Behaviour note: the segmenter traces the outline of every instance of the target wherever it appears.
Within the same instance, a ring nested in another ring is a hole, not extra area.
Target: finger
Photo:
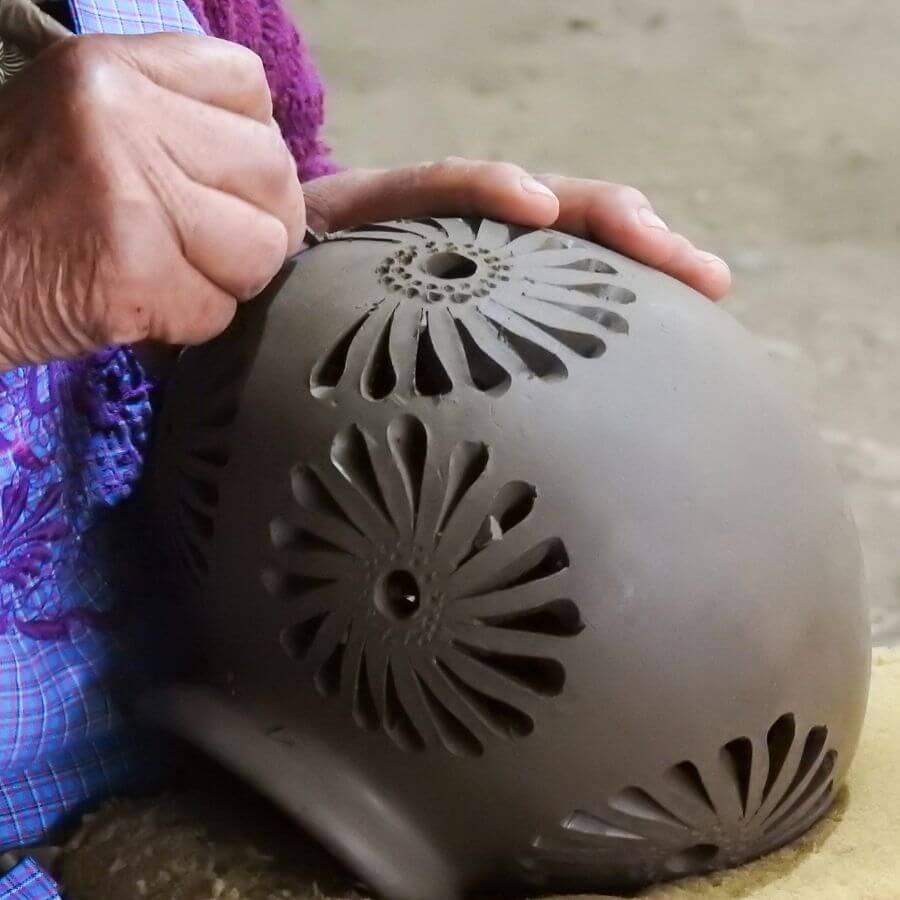
[[[159,135],[170,157],[186,177],[196,183],[241,199],[278,219],[287,232],[287,253],[297,252],[301,244],[306,222],[304,201],[295,162],[276,125],[271,122],[266,125],[183,98],[178,98],[168,103],[166,123]]]
[[[537,178],[552,189],[560,201],[560,215],[556,225],[560,230],[596,241],[675,277],[715,300],[721,298],[730,286],[730,272],[725,262],[712,254],[699,251],[683,236],[672,232],[655,212],[646,196],[634,188],[607,182],[548,175]]]
[[[79,42],[96,42],[104,50],[112,52],[159,86],[178,94],[268,124],[273,114],[272,100],[263,63],[258,55],[243,46],[213,37],[168,33],[156,33],[143,35],[112,36],[96,35],[79,38]]]
[[[171,266],[166,279],[165,290],[158,290],[158,260],[163,259],[178,260],[178,247],[156,246],[139,255],[141,270],[134,271],[131,284],[121,285],[117,293],[117,301],[98,338],[105,344],[129,344],[144,340],[157,341],[173,345],[201,343],[222,332],[232,320],[237,306],[237,301],[184,259]]]
[[[430,163],[390,170],[352,170],[304,183],[307,214],[310,227],[323,231],[338,230],[352,225],[401,218],[442,215],[455,216],[487,216],[527,226],[540,227],[552,224],[558,215],[559,204],[552,192],[532,178],[520,167],[507,163],[485,162],[451,158],[438,163]]]
[[[215,337],[225,330],[233,319],[237,308],[237,300],[207,278],[198,270],[186,265],[180,277],[161,294],[159,306],[147,338],[174,345],[203,343]]]
[[[186,260],[221,290],[239,300],[247,300],[259,294],[280,269],[287,255],[287,232],[282,223],[273,216],[235,196],[197,184],[186,184],[177,201],[170,206],[170,213]]]

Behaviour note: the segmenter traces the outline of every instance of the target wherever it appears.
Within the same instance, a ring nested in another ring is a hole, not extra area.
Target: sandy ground
[[[450,4],[408,1],[298,0],[296,15],[312,41],[329,86],[328,133],[339,159],[349,165],[392,165],[453,154],[512,159],[537,171],[559,171],[631,183],[645,190],[670,224],[729,260],[737,283],[727,307],[767,343],[793,387],[814,412],[845,476],[864,545],[877,639],[900,640],[900,202],[900,123],[894,100],[900,93],[900,5],[893,0],[679,0],[456,0]]]
[[[632,183],[647,191],[669,223],[728,259],[737,278],[729,309],[765,341],[790,386],[812,411],[844,474],[864,545],[878,641],[900,641],[900,204],[900,118],[895,113],[900,87],[900,4],[893,0],[678,0],[460,0],[440,4],[405,0],[299,0],[296,13],[317,51],[330,88],[328,132],[339,158],[349,165],[389,165],[453,154],[512,159],[538,171],[556,170]],[[260,876],[259,855],[248,842],[262,833],[242,800],[226,804],[238,819],[236,830],[216,831],[228,817],[221,803],[183,799],[124,804],[87,826],[84,849],[67,854],[74,900],[130,900],[135,896],[206,899],[307,898],[306,854],[289,854],[291,872]]]

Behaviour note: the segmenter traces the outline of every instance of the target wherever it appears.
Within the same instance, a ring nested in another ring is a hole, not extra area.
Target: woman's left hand
[[[728,267],[719,257],[696,248],[687,238],[668,229],[644,194],[632,187],[602,181],[550,175],[533,176],[514,164],[451,158],[442,161],[391,170],[350,170],[304,183],[308,227],[323,233],[369,222],[437,215],[490,217],[526,226],[549,227],[593,240],[677,278],[715,301],[726,295],[732,281]]]

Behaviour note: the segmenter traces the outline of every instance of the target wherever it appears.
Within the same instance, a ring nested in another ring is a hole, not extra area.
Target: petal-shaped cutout
[[[416,391],[420,396],[433,397],[449,394],[453,388],[453,383],[434,345],[432,331],[433,315],[429,312],[423,311],[419,331],[416,353],[415,375],[414,382]]]
[[[528,374],[530,370],[524,364],[520,355],[504,340],[503,333],[500,327],[486,318],[480,310],[476,308],[465,315],[458,317],[482,352],[512,376]]]
[[[370,541],[347,521],[341,509],[337,518],[331,516],[318,505],[307,501],[303,506],[295,505],[282,516],[286,527],[298,529],[322,539],[327,543],[337,546],[348,553],[358,558],[364,558],[371,549]]]
[[[519,276],[535,282],[561,286],[574,286],[593,285],[604,282],[606,273],[600,273],[575,269],[546,267],[542,266],[533,266],[528,269],[517,272]]]
[[[321,535],[311,532],[281,517],[273,520],[270,524],[270,536],[273,547],[277,550],[289,553],[306,553],[311,552],[339,554],[346,561],[346,557],[353,555],[351,551]]]
[[[367,537],[366,534],[335,495],[333,486],[327,484],[312,466],[298,465],[291,470],[291,488],[296,503],[303,509],[315,515],[324,516],[329,518],[363,537]]]
[[[374,506],[358,488],[335,469],[331,469],[326,473],[327,481],[327,489],[333,505],[342,511],[346,522],[350,523],[353,529],[373,543],[377,544],[396,539],[396,530],[392,523],[388,521],[384,514]],[[330,512],[326,507],[323,512]]]
[[[351,620],[348,628],[338,681],[341,693],[347,706],[354,714],[356,719],[357,699],[359,688],[359,679],[367,633],[367,626],[364,619],[357,618]]]
[[[546,579],[536,580],[528,584],[517,586],[512,589],[478,594],[457,598],[452,588],[448,588],[455,600],[448,607],[446,613],[454,621],[484,621],[490,624],[496,623],[502,625],[508,619],[514,619],[519,616],[526,616],[541,609],[565,591],[568,581],[568,575],[564,570]],[[569,615],[562,615],[564,621],[569,622]],[[572,631],[577,627],[576,623],[571,621]],[[551,629],[545,633],[552,633]]]
[[[720,758],[723,765],[729,773],[729,782],[733,785],[739,804],[739,812],[738,819],[746,817],[748,810],[748,803],[754,766],[754,748],[749,738],[741,737],[728,742],[720,751]]]
[[[386,705],[387,678],[389,663],[389,654],[387,644],[383,641],[374,639],[367,641],[364,649],[365,663],[365,672],[368,681],[371,697],[379,721],[383,722],[386,715]]]
[[[417,235],[427,241],[443,241],[447,239],[446,233],[439,219],[428,218],[415,220],[405,219],[399,220],[403,228],[411,234]]]
[[[521,678],[514,668],[512,674],[493,665],[493,658],[488,662],[484,661],[480,652],[473,653],[469,647],[454,645],[439,649],[438,657],[450,671],[477,690],[491,697],[495,697],[515,709],[528,713],[542,697],[557,695],[548,690],[532,688],[532,682],[536,680],[540,687],[544,684],[538,673],[528,673],[528,677]],[[518,660],[512,658],[513,665]]]
[[[615,275],[616,271],[603,257],[602,252],[588,247],[577,247],[562,249],[539,250],[528,254],[521,254],[511,259],[510,264],[517,273],[528,274],[527,270],[546,267],[569,267],[582,271],[601,272],[608,275]]]
[[[554,537],[533,546],[503,566],[497,565],[498,559],[486,550],[474,557],[461,568],[454,579],[459,578],[458,588],[465,592],[458,595],[468,597],[508,590],[547,579],[568,568],[569,558],[563,542]]]
[[[570,287],[539,283],[518,277],[509,283],[509,289],[514,289],[519,293],[536,299],[567,306],[592,307],[607,308],[611,305],[626,305],[635,301],[636,295],[630,290],[613,284],[603,283]]]
[[[428,458],[428,436],[424,425],[420,420],[412,416],[405,415],[395,419],[388,425],[387,434],[388,443],[406,492],[408,503],[414,520],[418,522],[418,515],[422,494],[425,470]]]
[[[484,751],[483,743],[477,736],[478,719],[456,693],[447,689],[446,683],[435,677],[435,670],[430,664],[416,671],[418,685],[440,740],[444,747],[453,754],[459,756],[481,756]]]
[[[493,322],[497,328],[499,340],[514,350],[526,368],[536,376],[549,381],[564,380],[569,374],[561,355],[566,350],[559,342],[537,326],[489,298],[485,298],[479,304],[478,308],[481,313]]]
[[[520,632],[477,624],[458,622],[453,627],[454,644],[502,671],[510,673],[522,673],[521,678],[529,684],[533,682],[535,691],[555,696],[561,691],[565,681],[565,670],[557,658],[568,639],[541,633]]]
[[[500,615],[483,617],[478,620],[483,624],[492,627],[530,634],[539,634],[558,637],[574,637],[581,633],[585,627],[576,603],[568,599],[550,600],[532,608],[523,608]],[[507,593],[521,593],[522,589],[516,591]]]
[[[817,803],[823,795],[832,791],[834,770],[836,757],[836,751],[830,749],[823,757],[805,787],[794,796],[793,802],[786,804],[784,810],[766,823],[764,829],[766,833],[774,833],[784,828],[790,828],[793,822],[798,819],[804,818],[809,809]]]
[[[387,678],[386,707],[384,725],[393,739],[402,747],[409,750],[423,750],[427,746],[435,746],[439,739],[424,698],[412,668],[408,655],[405,651],[394,648],[391,652]]]
[[[531,716],[526,712],[474,687],[455,672],[441,659],[436,659],[437,673],[434,677],[441,680],[460,700],[482,726],[498,737],[509,739],[526,737],[534,731],[535,723]]]
[[[666,807],[656,798],[642,788],[631,786],[612,796],[607,803],[608,810],[604,811],[604,815],[611,818],[621,815],[630,828],[649,838],[666,842],[679,843],[684,841],[684,833],[689,827],[689,823],[685,822],[674,812]]]
[[[666,770],[655,793],[664,805],[676,811],[682,820],[693,823],[697,827],[714,827],[718,821],[718,817],[701,775],[695,764],[689,761],[684,761]]]
[[[477,246],[490,250],[495,250],[501,248],[509,242],[510,238],[510,230],[509,226],[489,219],[482,219],[477,232],[475,242]]]
[[[359,493],[386,521],[391,522],[391,514],[388,508],[372,462],[372,440],[356,424],[351,424],[336,435],[332,443],[331,452],[331,460],[334,466]]]
[[[348,626],[346,612],[339,606],[336,611],[328,616],[323,622],[305,655],[304,662],[313,673],[318,673],[319,669],[333,656],[339,645],[343,645],[346,630]]]
[[[397,376],[390,353],[390,338],[397,307],[396,304],[390,315],[384,322],[381,332],[375,339],[368,359],[363,370],[360,387],[363,396],[372,400],[380,400],[390,395],[397,386]]]
[[[473,244],[475,239],[475,234],[470,225],[467,221],[461,218],[442,218],[437,220],[445,232],[448,239],[459,246],[463,246],[467,244]]]
[[[481,391],[493,396],[500,396],[508,390],[511,383],[510,374],[474,339],[469,325],[454,316],[453,320],[464,355],[468,370],[465,381]]]
[[[619,313],[602,307],[555,303],[538,300],[522,294],[516,294],[511,290],[497,293],[494,299],[546,330],[555,338],[582,356],[598,356],[602,354],[584,352],[573,342],[580,333],[603,345],[603,329],[617,333],[628,333],[628,323]],[[574,339],[565,337],[566,331],[574,335]]]
[[[596,853],[596,847],[595,838],[610,838],[614,840],[646,840],[643,834],[614,826],[597,815],[586,811],[580,810],[573,813],[564,820],[562,826],[568,833],[590,839],[587,849],[592,853]]]
[[[381,716],[372,691],[371,680],[368,673],[368,657],[363,646],[355,681],[353,696],[353,717],[357,724],[365,730],[373,731],[381,726]]]
[[[796,740],[793,750],[783,768],[782,774],[776,781],[771,791],[766,807],[770,807],[766,814],[769,819],[797,794],[802,791],[816,769],[822,756],[827,740],[828,730],[824,725],[811,728],[802,744]],[[781,787],[788,777],[790,781],[786,787]],[[777,798],[773,806],[772,801]]]
[[[333,582],[343,579],[347,574],[347,556],[342,554],[315,552],[301,552],[294,554],[286,554],[280,558],[280,567],[285,576],[295,576],[313,581]]]
[[[530,230],[513,240],[504,248],[506,253],[514,257],[532,253],[545,249],[563,249],[565,245],[565,239],[558,235],[539,230]]]
[[[437,307],[428,312],[428,331],[432,346],[450,383],[450,390],[462,384],[470,383],[468,367],[464,351],[449,311],[444,307]]]
[[[311,659],[314,649],[316,654],[312,659],[314,671],[321,665],[322,661],[330,655],[339,642],[339,616],[335,610],[321,616],[310,616],[284,628],[281,634],[282,647],[291,658],[305,662]]]
[[[331,614],[326,610],[310,616],[296,623],[291,624],[282,630],[281,639],[282,647],[290,658],[300,661],[304,660],[324,624]]]
[[[451,452],[447,470],[445,491],[438,523],[438,532],[443,532],[449,519],[465,496],[487,469],[490,458],[489,447],[482,441],[463,441],[456,444]]]
[[[345,331],[338,338],[314,364],[310,378],[310,388],[313,395],[318,397],[337,386],[343,377],[346,369],[351,348],[357,336],[364,325],[372,315],[373,309],[368,309]]]
[[[796,736],[796,722],[793,713],[787,713],[779,718],[770,728],[767,734],[767,749],[768,761],[767,776],[762,795],[763,802],[767,800],[784,767]]]
[[[303,599],[305,609],[321,600],[337,607],[340,592],[339,579],[319,577],[288,572],[272,567],[263,569],[261,576],[262,583],[266,590],[274,596],[292,601]]]

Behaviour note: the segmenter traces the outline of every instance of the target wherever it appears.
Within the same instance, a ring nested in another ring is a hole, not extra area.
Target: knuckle
[[[110,53],[103,36],[90,35],[64,41],[59,45],[55,58],[55,64],[60,70],[59,90],[65,91],[79,99],[83,98],[94,101],[105,101],[113,95],[118,78],[112,74],[117,67],[115,57]]]
[[[440,160],[433,162],[420,164],[418,168],[421,173],[427,177],[432,177],[438,180],[443,180],[455,176],[470,165],[470,161],[458,156],[447,156]]]
[[[264,63],[260,55],[248,48],[241,45],[233,45],[235,49],[235,61],[240,66],[245,77],[252,80],[254,85],[267,84],[266,73]]]
[[[248,257],[249,262],[246,266],[242,280],[243,282],[240,292],[242,300],[256,295],[277,273],[287,257],[289,239],[288,231],[284,224],[274,218],[267,225],[256,229]]]
[[[285,182],[290,183],[298,179],[296,163],[280,131],[276,128],[268,128],[268,141],[267,156],[269,160],[272,174],[282,186]]]
[[[651,206],[650,202],[646,195],[640,190],[632,186],[626,185],[621,185],[616,187],[617,198],[623,205],[636,207]]]

